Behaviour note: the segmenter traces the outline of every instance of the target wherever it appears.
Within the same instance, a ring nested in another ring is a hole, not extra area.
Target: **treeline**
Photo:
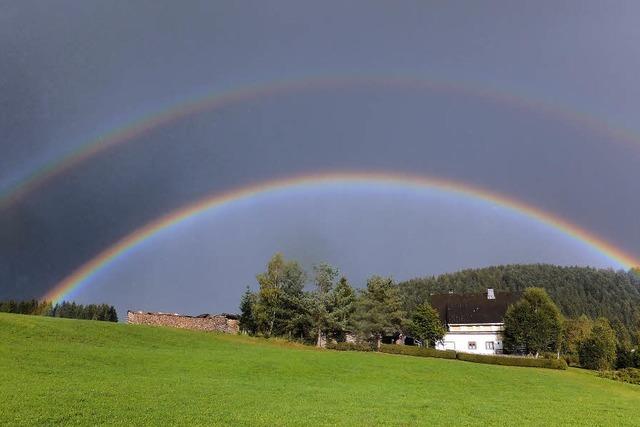
[[[118,320],[117,313],[115,307],[107,304],[93,304],[83,305],[64,301],[60,303],[53,304],[49,301],[41,301],[33,299],[32,300],[20,301],[9,300],[7,301],[0,301],[0,312],[54,317],[117,322]]]
[[[482,292],[489,288],[504,291],[514,291],[521,292],[530,287],[539,287],[545,289],[566,318],[575,318],[584,315],[591,319],[602,317],[606,318],[617,328],[625,328],[635,345],[640,343],[640,270],[618,271],[585,267],[567,267],[543,264],[533,265],[509,265],[463,270],[459,272],[430,277],[412,279],[399,284],[405,310],[410,311],[418,305],[428,300],[431,294],[452,291],[457,293],[474,292]]]
[[[244,333],[268,337],[275,336],[319,345],[333,343],[331,347],[342,349],[380,348],[383,337],[411,336],[431,348],[447,333],[437,311],[429,304],[430,294],[449,292],[482,292],[489,288],[520,292],[523,297],[508,309],[505,319],[504,343],[506,352],[548,358],[564,358],[570,363],[592,369],[632,368],[640,365],[638,346],[640,339],[640,279],[636,271],[624,272],[586,268],[545,265],[517,265],[493,267],[413,280],[398,285],[389,277],[371,276],[363,289],[355,290],[336,268],[326,264],[315,265],[311,279],[296,261],[286,260],[282,254],[276,254],[268,263],[266,271],[257,275],[258,289],[252,292],[248,287],[240,302],[240,328]],[[307,291],[304,286],[311,281],[314,287]],[[357,343],[345,343],[348,337]]]
[[[373,275],[367,282],[366,288],[358,291],[354,290],[345,277],[340,277],[338,270],[330,265],[322,264],[315,266],[312,279],[314,290],[306,291],[307,275],[298,262],[286,260],[281,254],[276,254],[268,263],[266,271],[257,275],[258,289],[255,293],[247,289],[240,303],[240,328],[245,333],[267,337],[276,336],[321,345],[327,341],[345,342],[347,335],[358,336],[364,341],[368,340],[379,346],[383,336],[392,335],[402,331],[407,324],[406,314],[403,310],[399,290],[391,279]]]
[[[621,322],[617,321],[612,324],[606,317],[599,317],[593,320],[584,315],[577,318],[565,318],[544,289],[532,287],[526,289],[520,299],[508,307],[504,320],[503,342],[505,351],[509,353],[524,353],[555,358],[563,357],[569,364],[578,365],[587,369],[600,370],[635,368],[640,367],[640,354],[634,346],[626,328]]]

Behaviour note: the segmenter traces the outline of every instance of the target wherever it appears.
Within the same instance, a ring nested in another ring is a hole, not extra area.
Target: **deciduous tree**
[[[413,314],[409,328],[409,330],[414,337],[419,339],[427,344],[427,346],[435,346],[436,342],[441,341],[445,334],[445,329],[440,318],[438,311],[433,308],[430,304],[425,302],[417,307]]]
[[[601,370],[610,369],[614,364],[616,357],[616,335],[609,322],[606,318],[601,317],[595,320],[590,337],[581,344],[580,351],[580,365],[588,369]]]
[[[522,349],[537,356],[540,352],[549,351],[558,352],[560,346],[562,331],[562,318],[559,310],[543,288],[527,288],[520,300],[508,308],[504,321],[504,345],[506,350],[512,352]]]

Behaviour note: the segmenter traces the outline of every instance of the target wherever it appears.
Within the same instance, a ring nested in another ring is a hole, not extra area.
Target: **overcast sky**
[[[205,196],[276,178],[329,170],[398,172],[451,179],[490,189],[563,218],[639,258],[640,254],[640,135],[640,86],[636,80],[640,72],[640,5],[636,2],[449,2],[175,2],[25,1],[0,3],[0,191],[7,191],[27,177],[106,134],[188,100],[249,87],[298,81],[297,90],[270,91],[179,119],[90,158],[0,210],[0,298],[39,296],[101,251],[148,222]],[[196,312],[235,311],[239,296],[276,250],[308,266],[325,260],[334,263],[359,286],[370,273],[392,275],[399,280],[464,268],[514,262],[545,262],[619,268],[617,263],[555,229],[495,205],[439,192],[355,185],[331,186],[275,194],[204,214],[153,239],[99,273],[74,298],[82,302],[111,302],[120,308]],[[447,82],[446,86],[394,84],[388,78]],[[315,84],[320,80],[346,78],[351,84]]]

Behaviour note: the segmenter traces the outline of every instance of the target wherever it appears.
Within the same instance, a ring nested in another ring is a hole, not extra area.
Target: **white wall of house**
[[[445,335],[443,340],[436,345],[436,349],[447,350],[455,350],[459,352],[463,352],[479,354],[493,354],[502,353],[503,347],[502,333],[503,327],[503,323],[493,323],[491,324],[453,324],[449,325],[449,329]]]

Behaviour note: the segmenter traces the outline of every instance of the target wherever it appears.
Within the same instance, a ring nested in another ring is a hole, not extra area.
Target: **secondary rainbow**
[[[511,107],[534,111],[547,115],[559,121],[572,123],[585,129],[633,145],[638,145],[640,137],[625,130],[614,128],[605,122],[585,114],[551,105],[539,101],[497,91],[492,89],[478,88],[464,84],[418,77],[394,76],[345,76],[341,77],[315,77],[268,82],[263,84],[249,85],[187,99],[162,110],[154,112],[82,145],[66,156],[45,165],[19,181],[14,185],[0,192],[0,208],[10,206],[47,182],[69,170],[75,166],[111,148],[137,140],[142,136],[154,130],[171,124],[185,117],[205,111],[211,111],[246,101],[281,94],[294,93],[307,90],[334,89],[345,87],[370,86],[400,87],[439,92],[461,94],[466,96],[482,98]]]
[[[627,268],[640,265],[640,260],[591,233],[561,218],[512,198],[465,183],[437,178],[379,172],[335,172],[298,176],[280,179],[240,188],[205,198],[171,213],[145,225],[122,239],[79,268],[49,291],[42,299],[60,301],[68,297],[70,293],[89,283],[91,278],[109,264],[122,257],[153,236],[185,220],[207,211],[221,207],[233,202],[272,192],[290,188],[299,188],[326,183],[364,183],[368,185],[396,185],[404,188],[427,189],[434,189],[470,198],[481,199],[520,213],[546,224],[580,241]]]

